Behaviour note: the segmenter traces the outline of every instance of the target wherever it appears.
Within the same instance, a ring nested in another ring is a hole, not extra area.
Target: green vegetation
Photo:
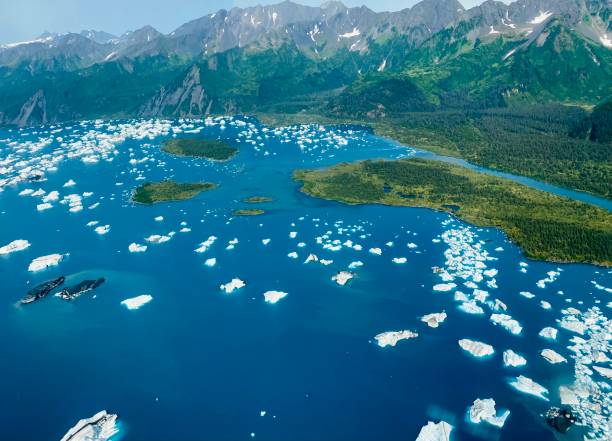
[[[135,191],[133,197],[134,202],[145,204],[151,204],[160,202],[184,200],[192,198],[203,192],[216,188],[216,184],[206,182],[194,183],[179,183],[169,180],[155,183],[146,183],[138,187]]]
[[[302,191],[312,196],[352,204],[375,203],[390,205],[426,207],[449,212],[464,220],[479,226],[494,226],[503,229],[513,241],[519,245],[528,257],[563,262],[586,262],[612,266],[612,214],[596,207],[546,193],[503,179],[470,171],[462,167],[445,163],[420,159],[409,159],[396,161],[368,161],[350,164],[341,164],[328,169],[311,171],[305,170],[295,171],[294,178],[303,182]]]
[[[259,203],[272,202],[273,200],[272,198],[264,196],[253,196],[251,197],[245,198],[243,201],[247,203]]]
[[[254,216],[261,215],[265,213],[265,211],[260,209],[239,209],[234,211],[233,211],[232,215],[237,216]]]
[[[162,150],[167,153],[182,156],[186,156],[203,157],[209,159],[222,161],[231,159],[238,151],[238,149],[218,140],[212,140],[189,138],[179,138],[177,139],[170,139],[163,142],[162,146]]]
[[[460,157],[475,164],[530,177],[562,186],[589,192],[607,197],[612,196],[612,148],[609,144],[568,136],[573,127],[583,121],[588,113],[577,107],[547,105],[549,106],[523,106],[510,108],[468,111],[422,112],[406,114],[400,117],[374,123],[377,133],[393,138],[405,144],[430,150],[445,155]],[[598,127],[603,127],[603,121]]]

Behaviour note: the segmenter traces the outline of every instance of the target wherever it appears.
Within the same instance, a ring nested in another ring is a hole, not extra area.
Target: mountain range
[[[274,5],[222,10],[188,22],[166,35],[149,26],[117,36],[101,31],[60,34],[46,33],[34,40],[0,46],[0,123],[21,126],[77,119],[143,116],[195,117],[213,113],[241,112],[318,113],[347,117],[380,118],[400,112],[505,107],[519,103],[548,102],[595,105],[612,97],[612,4],[607,0],[521,0],[508,4],[492,0],[467,10],[456,0],[426,0],[399,12],[375,12],[365,7],[349,8],[334,0],[319,7],[302,6],[288,1]]]

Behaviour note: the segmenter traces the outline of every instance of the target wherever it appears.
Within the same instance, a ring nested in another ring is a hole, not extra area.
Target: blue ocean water
[[[35,164],[40,154],[63,155],[42,182],[19,182],[0,191],[0,246],[21,238],[32,243],[28,249],[0,257],[3,292],[0,307],[0,373],[2,440],[57,440],[76,422],[103,409],[119,414],[122,440],[330,440],[412,440],[426,422],[444,420],[453,425],[452,440],[554,440],[555,436],[540,414],[559,401],[558,386],[574,382],[574,364],[566,347],[573,334],[560,328],[558,342],[547,342],[537,335],[542,327],[555,326],[561,309],[571,306],[584,310],[597,304],[607,314],[611,294],[594,286],[612,286],[610,272],[593,266],[527,261],[500,230],[471,227],[444,214],[425,209],[375,206],[351,206],[305,197],[291,178],[292,170],[370,158],[398,158],[415,152],[356,129],[309,126],[268,130],[249,117],[212,121],[170,121],[162,135],[141,121],[93,122],[18,131],[0,131],[0,161],[4,160],[3,178],[13,176],[21,160]],[[459,311],[451,293],[432,290],[441,280],[431,267],[445,267],[447,245],[440,237],[446,230],[468,228],[493,258],[486,266],[497,269],[496,288],[480,286],[507,305],[507,310],[524,328],[518,337],[480,316]],[[141,183],[169,178],[186,182],[203,180],[218,183],[219,188],[187,201],[142,206],[130,202],[131,191]],[[228,163],[174,157],[159,151],[159,144],[173,134],[223,139],[240,147],[240,153]],[[101,288],[70,303],[52,296],[22,307],[17,302],[32,286],[62,274],[69,284],[88,278],[106,278]],[[494,398],[499,408],[512,411],[503,429],[469,423],[465,412],[476,398]],[[83,195],[83,211],[73,213],[57,201],[50,210],[36,211],[41,198],[18,194],[26,188]],[[523,374],[550,389],[550,403],[512,389],[507,379]],[[463,337],[483,341],[495,347],[495,355],[479,360],[463,351],[456,342]],[[384,331],[415,330],[419,337],[380,348],[373,337]],[[37,273],[27,271],[33,258],[54,253],[70,253],[59,265]],[[330,278],[356,260],[364,262],[347,286],[339,286]],[[501,353],[508,348],[524,355],[528,362],[524,368],[504,368]],[[361,251],[345,246],[339,251],[324,249],[317,239],[359,242]],[[130,311],[119,302],[145,293],[154,299],[139,309]],[[552,366],[538,354],[542,348],[552,348],[570,361]],[[419,317],[443,310],[449,317],[437,328],[429,328]],[[231,217],[233,209],[261,207],[267,214],[254,217]],[[228,295],[218,288],[236,276],[248,285]],[[275,304],[264,303],[263,293],[270,290],[286,291],[289,295]],[[273,202],[252,206],[240,201],[255,194],[273,197]],[[140,123],[138,134],[102,140],[96,134],[123,133]],[[147,244],[146,236],[176,232],[167,243]],[[219,239],[203,254],[193,251],[212,234]],[[558,279],[539,289],[537,282],[560,268]],[[111,226],[107,235],[96,234],[89,221]],[[127,252],[131,242],[149,245],[145,253]],[[310,253],[333,264],[303,263]],[[577,428],[563,439],[581,439],[583,429]],[[406,265],[391,262],[393,257],[407,257]],[[204,266],[205,259],[217,258],[215,267]],[[523,290],[537,295],[532,300],[518,294]],[[372,247],[382,248],[381,256],[367,252]],[[234,249],[225,249],[233,238],[239,239]],[[540,306],[541,299],[553,305],[549,311]],[[99,162],[81,160],[97,155]],[[70,178],[77,184],[63,187]],[[519,263],[528,262],[525,273]]]

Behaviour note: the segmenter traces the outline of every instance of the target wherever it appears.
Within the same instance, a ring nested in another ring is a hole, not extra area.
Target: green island
[[[133,201],[138,203],[147,204],[152,204],[160,202],[175,201],[184,200],[192,198],[203,192],[216,188],[218,185],[209,182],[187,183],[179,183],[169,180],[153,183],[144,183],[136,189],[133,195]]]
[[[271,202],[274,200],[270,197],[262,196],[254,196],[243,199],[243,202],[250,203],[254,203],[252,204],[259,203]]]
[[[211,140],[191,138],[177,138],[167,140],[162,143],[162,151],[179,156],[185,156],[202,157],[208,159],[220,161],[225,161],[230,159],[237,154],[238,149],[218,140]]]
[[[293,178],[303,183],[301,191],[311,196],[352,204],[372,203],[401,206],[425,207],[448,212],[474,225],[499,227],[519,246],[529,258],[561,262],[584,262],[607,266],[612,266],[612,214],[600,208],[554,195],[503,179],[471,171],[459,166],[436,161],[413,158],[393,161],[369,161],[339,164],[330,168],[318,170],[296,170]]]
[[[239,210],[234,210],[231,215],[238,216],[256,216],[261,215],[265,213],[265,211],[260,209],[237,209]]]

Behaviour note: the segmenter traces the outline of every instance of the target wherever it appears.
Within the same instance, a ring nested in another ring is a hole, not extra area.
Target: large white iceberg
[[[27,249],[31,244],[26,240],[21,239],[17,239],[4,246],[0,247],[0,255],[10,254],[11,253]]]
[[[122,301],[121,300],[121,304],[125,306],[130,310],[134,310],[139,308],[145,304],[150,302],[153,298],[152,296],[147,294],[143,294],[133,298],[129,298]]]
[[[450,434],[453,428],[452,426],[444,421],[440,421],[439,423],[436,423],[429,421],[426,426],[422,427],[415,441],[450,441]]]
[[[425,315],[421,317],[421,321],[426,323],[429,327],[436,328],[438,327],[440,323],[444,322],[447,317],[447,315],[444,311],[440,313],[433,313]]]
[[[65,434],[60,441],[110,441],[111,437],[116,434],[119,430],[116,423],[117,418],[117,414],[108,414],[104,409],[90,418],[82,419]]]
[[[494,349],[491,345],[477,341],[472,340],[468,339],[462,339],[458,341],[459,346],[464,350],[468,352],[472,355],[476,357],[482,357],[490,355],[494,353]]]
[[[503,427],[505,421],[510,414],[510,410],[506,410],[499,415],[497,413],[495,408],[496,402],[491,398],[486,399],[476,399],[473,403],[469,410],[470,421],[476,424],[478,424],[483,421],[488,423],[497,427]]]
[[[233,278],[231,281],[225,284],[220,285],[220,289],[224,291],[228,294],[232,293],[235,290],[243,288],[246,284],[245,282],[238,278]]]
[[[280,300],[288,295],[288,293],[279,291],[268,291],[263,294],[265,302],[273,304],[276,303]]]
[[[493,323],[501,326],[512,334],[516,335],[521,334],[522,328],[518,321],[517,321],[510,316],[506,314],[491,314],[490,319]]]
[[[417,333],[407,330],[400,331],[390,331],[381,333],[375,336],[375,339],[380,347],[391,346],[396,346],[397,342],[401,340],[414,338],[419,337]]]
[[[527,377],[521,375],[511,380],[509,384],[517,390],[521,392],[535,396],[547,401],[550,400],[544,395],[548,395],[548,389],[535,382],[531,379]]]
[[[556,340],[557,335],[558,331],[556,328],[549,327],[545,327],[540,331],[538,335],[544,338],[552,340]]]
[[[346,271],[341,271],[336,274],[336,275],[332,276],[332,280],[336,282],[338,284],[342,286],[343,286],[350,280],[354,277],[354,274],[350,272]]]
[[[541,353],[542,357],[552,364],[562,363],[563,362],[567,362],[567,359],[553,350],[549,349],[545,349],[541,351]]]
[[[503,357],[504,365],[508,367],[515,367],[524,366],[527,362],[524,357],[509,349],[503,352]]]
[[[58,265],[60,261],[64,258],[64,254],[50,254],[52,255],[41,256],[34,259],[32,261],[29,265],[28,270],[32,272],[43,270],[49,267]]]

